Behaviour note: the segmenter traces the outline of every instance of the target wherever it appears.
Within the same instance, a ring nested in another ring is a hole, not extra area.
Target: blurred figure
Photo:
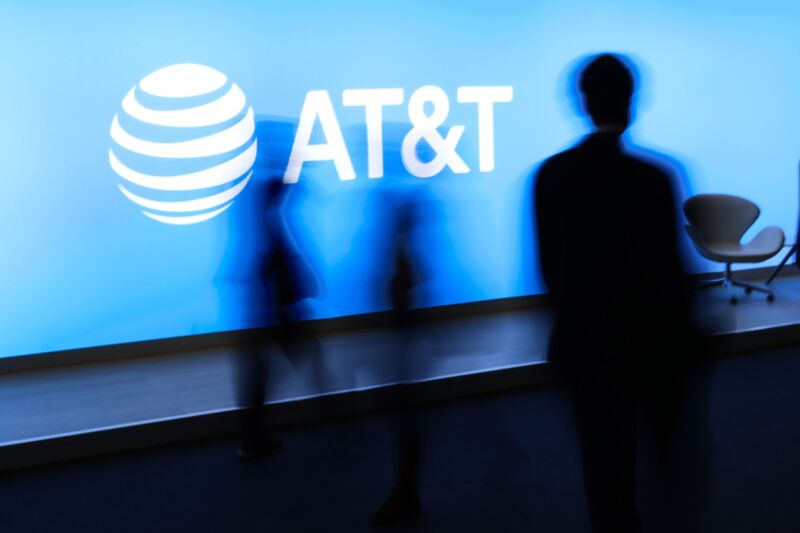
[[[623,57],[606,54],[590,58],[578,73],[581,102],[595,129],[574,147],[546,160],[536,175],[535,204],[541,269],[556,315],[548,355],[561,374],[574,407],[581,440],[584,483],[592,528],[595,533],[623,533],[643,531],[636,499],[637,437],[643,436],[658,476],[663,514],[652,526],[674,532],[702,531],[704,479],[706,391],[700,378],[703,354],[690,318],[689,294],[678,249],[678,221],[671,184],[672,170],[665,164],[636,156],[627,149],[622,136],[631,122],[634,75]]]
[[[298,357],[318,355],[319,346],[315,338],[300,331],[298,323],[307,318],[302,301],[315,295],[316,280],[289,235],[283,215],[286,187],[280,179],[274,178],[260,184],[256,193],[262,200],[261,208],[255,211],[261,222],[255,226],[262,231],[261,239],[250,239],[254,245],[262,244],[256,249],[257,257],[254,278],[245,295],[246,304],[252,315],[260,314],[269,326],[256,329],[254,342],[246,344],[237,355],[237,391],[239,404],[242,409],[242,439],[238,455],[245,460],[275,453],[281,449],[281,443],[268,436],[262,418],[262,410],[266,396],[269,364],[265,356],[279,349],[295,364]]]
[[[318,291],[317,279],[301,252],[291,228],[298,231],[297,222],[289,217],[295,212],[290,208],[298,201],[299,186],[286,187],[281,179],[287,164],[296,125],[291,119],[258,116],[256,124],[256,134],[259,144],[253,175],[248,186],[248,194],[237,201],[237,216],[230,216],[230,225],[226,237],[226,252],[218,274],[221,296],[233,300],[223,300],[228,315],[238,315],[245,326],[238,351],[234,355],[234,383],[237,403],[242,409],[242,437],[239,454],[244,460],[279,452],[281,444],[267,435],[263,414],[271,356],[283,353],[296,368],[299,363],[312,363],[314,368],[303,373],[311,376],[318,388],[323,369],[318,366],[321,357],[319,344],[308,328],[301,329],[300,322],[308,318],[308,299],[315,297]]]
[[[415,252],[413,233],[419,222],[418,199],[399,197],[400,202],[394,206],[395,217],[391,273],[386,287],[390,309],[391,325],[393,329],[393,345],[390,349],[394,357],[398,375],[396,390],[399,409],[395,423],[396,437],[396,468],[394,484],[388,497],[373,516],[373,523],[377,525],[396,523],[417,517],[421,511],[418,484],[420,464],[420,445],[418,424],[410,388],[412,367],[421,365],[419,354],[415,354],[412,348],[415,335],[416,318],[414,312],[417,303],[421,278],[421,262]]]

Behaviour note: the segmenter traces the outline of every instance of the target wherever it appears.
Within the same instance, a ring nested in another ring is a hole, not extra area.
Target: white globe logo
[[[143,208],[143,214],[159,222],[183,225],[198,223],[212,218],[226,210],[250,180],[257,150],[253,108],[248,107],[244,93],[222,73],[212,68],[196,64],[177,64],[159,69],[146,76],[126,94],[122,102],[122,112],[113,117],[110,134],[115,144],[108,152],[111,168],[124,180],[117,186],[129,200]]]

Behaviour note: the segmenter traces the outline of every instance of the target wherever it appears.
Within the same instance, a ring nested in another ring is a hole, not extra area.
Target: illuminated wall
[[[257,190],[266,180],[288,178],[290,190],[286,223],[320,281],[321,293],[310,303],[316,318],[371,312],[381,308],[380,283],[388,271],[393,201],[409,196],[421,198],[428,214],[418,242],[426,263],[425,303],[430,306],[543,292],[537,272],[529,194],[529,173],[542,159],[576,141],[586,130],[569,95],[569,72],[579,57],[606,49],[629,54],[640,68],[642,91],[631,141],[683,163],[685,192],[728,192],[752,198],[765,209],[758,226],[780,224],[793,241],[797,209],[797,162],[800,151],[800,38],[797,33],[800,5],[795,2],[671,1],[450,2],[298,1],[286,2],[36,2],[0,3],[0,320],[0,357],[236,329],[260,322],[240,304],[248,288],[241,276],[255,261],[246,236],[258,214]],[[152,75],[161,68],[184,64],[204,65],[214,70]]]

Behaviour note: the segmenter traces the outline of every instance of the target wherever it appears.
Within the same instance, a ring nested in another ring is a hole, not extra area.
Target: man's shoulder
[[[659,157],[654,154],[630,153],[626,153],[625,158],[628,164],[629,173],[639,180],[661,188],[666,187],[672,190],[680,172],[668,159]]]
[[[537,191],[554,186],[558,183],[563,181],[563,176],[568,175],[574,175],[576,167],[581,165],[581,159],[578,147],[572,147],[549,157],[543,161],[534,174]]]
[[[636,152],[625,152],[625,158],[632,167],[642,172],[657,175],[667,176],[674,173],[672,166],[668,161],[657,156],[648,154],[646,155]]]
[[[537,172],[537,174],[544,174],[552,172],[556,172],[565,167],[574,165],[581,160],[580,146],[574,146],[551,156],[544,160]]]

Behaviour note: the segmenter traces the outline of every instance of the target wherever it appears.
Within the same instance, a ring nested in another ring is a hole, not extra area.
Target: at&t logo
[[[129,200],[143,208],[143,214],[159,222],[184,225],[198,223],[214,217],[227,209],[251,179],[257,148],[253,108],[248,107],[244,93],[221,72],[206,66],[195,64],[178,64],[159,69],[145,77],[127,93],[122,102],[122,112],[114,116],[110,131],[114,146],[108,151],[111,168],[124,180],[117,186]]]

